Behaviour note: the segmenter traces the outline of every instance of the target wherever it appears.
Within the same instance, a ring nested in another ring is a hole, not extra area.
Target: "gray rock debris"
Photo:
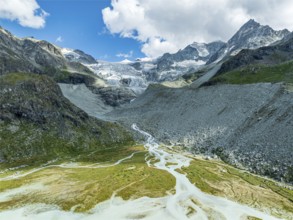
[[[263,84],[239,85],[221,85],[198,88],[183,88],[177,89],[154,85],[150,86],[145,93],[123,109],[117,109],[107,115],[122,122],[128,126],[135,123],[152,134],[161,141],[190,147],[191,151],[198,153],[215,153],[227,162],[238,165],[242,165],[254,172],[270,176],[277,179],[283,179],[288,182],[292,182],[293,134],[293,93],[288,93],[282,84],[261,83]]]

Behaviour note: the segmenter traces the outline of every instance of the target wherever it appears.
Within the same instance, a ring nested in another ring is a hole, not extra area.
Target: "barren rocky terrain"
[[[107,117],[114,118],[128,126],[135,122],[148,131],[161,141],[176,145],[183,145],[189,148],[191,152],[206,154],[213,152],[227,162],[241,167],[245,167],[254,172],[292,183],[292,148],[293,138],[292,134],[293,120],[292,110],[293,106],[293,93],[288,91],[283,84],[260,83],[248,85],[220,85],[196,89],[189,87],[176,89],[155,85],[150,86],[146,92],[127,106],[109,113]]]

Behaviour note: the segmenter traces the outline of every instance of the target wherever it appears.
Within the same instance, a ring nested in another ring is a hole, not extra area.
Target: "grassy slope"
[[[291,62],[287,62],[273,66],[257,65],[251,65],[239,68],[229,72],[224,73],[213,78],[210,82],[213,83],[219,83],[242,84],[247,84],[265,82],[273,82],[271,83],[282,82],[293,83],[293,61],[289,61]]]
[[[94,151],[110,147],[121,147],[133,144],[133,140],[130,134],[117,124],[101,121],[90,117],[85,113],[71,104],[68,100],[64,98],[58,86],[49,77],[33,74],[15,73],[5,75],[0,77],[1,90],[0,105],[2,104],[0,116],[0,157],[16,166],[23,163],[30,164],[36,164],[56,158],[72,157],[82,154],[88,154]]]
[[[293,213],[293,191],[287,188],[281,186],[277,183],[267,179],[262,178],[244,171],[239,170],[223,163],[218,161],[195,159],[190,166],[182,169],[182,172],[186,173],[188,178],[199,188],[203,191],[207,193],[229,198],[238,202],[252,206],[264,211],[269,208],[275,216],[283,217],[289,216],[289,213]]]

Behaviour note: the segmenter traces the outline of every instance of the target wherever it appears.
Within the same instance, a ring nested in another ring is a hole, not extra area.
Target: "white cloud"
[[[130,58],[133,56],[133,51],[128,52],[130,53],[120,53],[116,54],[117,57]]]
[[[37,0],[0,0],[0,18],[4,19],[8,19],[12,21],[17,21],[21,26],[33,28],[43,28],[45,25],[45,19],[49,14],[42,9],[40,7],[36,1]]]
[[[259,23],[271,25],[274,28],[279,29],[286,28],[293,29],[293,0],[237,0],[239,1],[231,0],[112,0],[111,7],[106,8],[102,11],[104,21],[109,31],[113,34],[120,34],[121,37],[133,38],[143,43],[142,52],[151,57],[156,57],[161,55],[165,52],[174,52],[195,41],[200,42],[208,42],[216,40],[227,40],[247,21],[251,18],[255,18]]]
[[[61,36],[57,37],[58,38],[54,41],[56,42],[58,42],[62,43],[64,41],[62,37],[63,36]]]

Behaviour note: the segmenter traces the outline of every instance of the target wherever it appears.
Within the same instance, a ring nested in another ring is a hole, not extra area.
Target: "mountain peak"
[[[240,32],[245,32],[249,31],[251,32],[262,27],[265,27],[263,26],[259,23],[254,20],[255,19],[251,19],[248,21],[243,25],[241,27],[237,33]],[[267,27],[271,28],[268,26],[267,26]]]
[[[244,24],[228,42],[230,49],[231,50],[235,50],[239,51],[241,49],[245,48],[249,49],[253,49],[264,46],[267,46],[277,41],[282,39],[291,32],[287,30],[277,31],[273,30],[270,26],[266,25],[262,25],[254,20],[255,19],[250,19],[249,21]]]
[[[247,21],[243,26],[260,26],[260,24],[253,19],[251,19]]]

